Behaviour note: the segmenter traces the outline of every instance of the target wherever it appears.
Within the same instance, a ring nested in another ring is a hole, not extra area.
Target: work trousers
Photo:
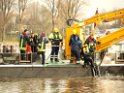
[[[55,61],[58,61],[58,57],[59,47],[52,47],[51,53],[51,57],[50,59],[52,62],[54,57]]]
[[[20,50],[21,58],[21,60],[25,60],[26,59],[26,55],[25,52],[26,54],[25,50]]]
[[[45,62],[45,51],[40,51],[42,52],[38,52],[38,56],[39,58],[41,54],[41,62],[44,66]]]
[[[32,51],[33,53],[37,52],[37,46],[31,46]]]
[[[71,57],[76,57],[76,61],[80,61],[80,53],[78,49],[72,49],[71,52]]]

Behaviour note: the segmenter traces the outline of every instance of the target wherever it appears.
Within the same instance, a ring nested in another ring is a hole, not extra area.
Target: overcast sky
[[[105,12],[116,10],[114,9],[119,9],[124,8],[124,0],[89,0],[90,2],[89,6],[88,6],[84,9],[87,10],[83,12],[85,13],[87,17],[93,16],[97,8],[99,9],[99,12],[107,11]]]
[[[86,0],[90,2],[89,3],[88,6],[87,6],[81,10],[80,9],[79,17],[78,15],[79,19],[85,18],[88,18],[94,15],[97,8],[99,9],[99,13],[104,12],[112,11],[116,9],[116,10],[119,9],[124,8],[124,0]],[[37,2],[38,1],[40,4],[42,0],[35,0],[33,0]]]

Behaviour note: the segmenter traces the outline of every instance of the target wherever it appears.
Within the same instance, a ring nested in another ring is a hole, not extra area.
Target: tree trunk
[[[53,0],[53,4],[52,13],[52,32],[54,29],[55,24],[54,19],[54,12],[55,4],[55,0]]]

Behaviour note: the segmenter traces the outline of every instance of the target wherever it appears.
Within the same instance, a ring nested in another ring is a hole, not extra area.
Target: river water
[[[0,93],[124,93],[124,77],[116,76],[103,76],[105,77],[96,78],[90,77],[68,78],[45,78],[47,79],[41,78],[8,78],[1,78],[0,81]]]

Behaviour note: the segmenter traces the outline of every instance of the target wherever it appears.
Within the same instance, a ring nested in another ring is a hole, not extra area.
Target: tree
[[[26,10],[26,13],[25,14],[26,18],[24,18],[25,21],[24,22],[25,26],[26,24],[28,28],[34,32],[32,33],[39,33],[44,32],[49,33],[51,30],[51,24],[50,20],[51,22],[50,9],[49,11],[47,7],[42,5],[42,6],[37,2],[32,3]]]
[[[58,22],[61,22],[62,19],[63,23],[62,25],[63,27],[66,26],[66,21],[71,18],[72,19],[76,19],[78,16],[78,14],[80,10],[81,9],[85,6],[83,5],[87,5],[86,4],[85,0],[60,0],[59,14],[57,19],[59,19]]]
[[[19,20],[19,31],[21,31],[23,18],[24,13],[26,8],[29,1],[30,0],[18,0],[18,10],[19,16],[18,14]]]
[[[4,41],[5,37],[6,26],[7,24],[11,18],[13,14],[12,8],[14,4],[14,0],[0,0],[0,16],[1,20],[0,25],[0,31],[2,32],[1,36],[2,34],[2,43]]]
[[[53,31],[55,24],[55,17],[57,16],[57,12],[58,10],[57,9],[59,4],[58,1],[60,0],[44,0],[44,1],[49,9],[51,13],[51,19],[52,27],[51,31]]]
[[[55,25],[56,26],[62,29],[63,28],[67,25],[66,24],[67,19],[71,18],[75,19],[78,15],[79,10],[83,8],[81,7],[85,6],[83,5],[86,4],[85,0],[47,0],[47,3],[45,0],[46,5],[47,5],[51,12],[52,19],[52,23],[53,27],[52,25],[53,29]]]

